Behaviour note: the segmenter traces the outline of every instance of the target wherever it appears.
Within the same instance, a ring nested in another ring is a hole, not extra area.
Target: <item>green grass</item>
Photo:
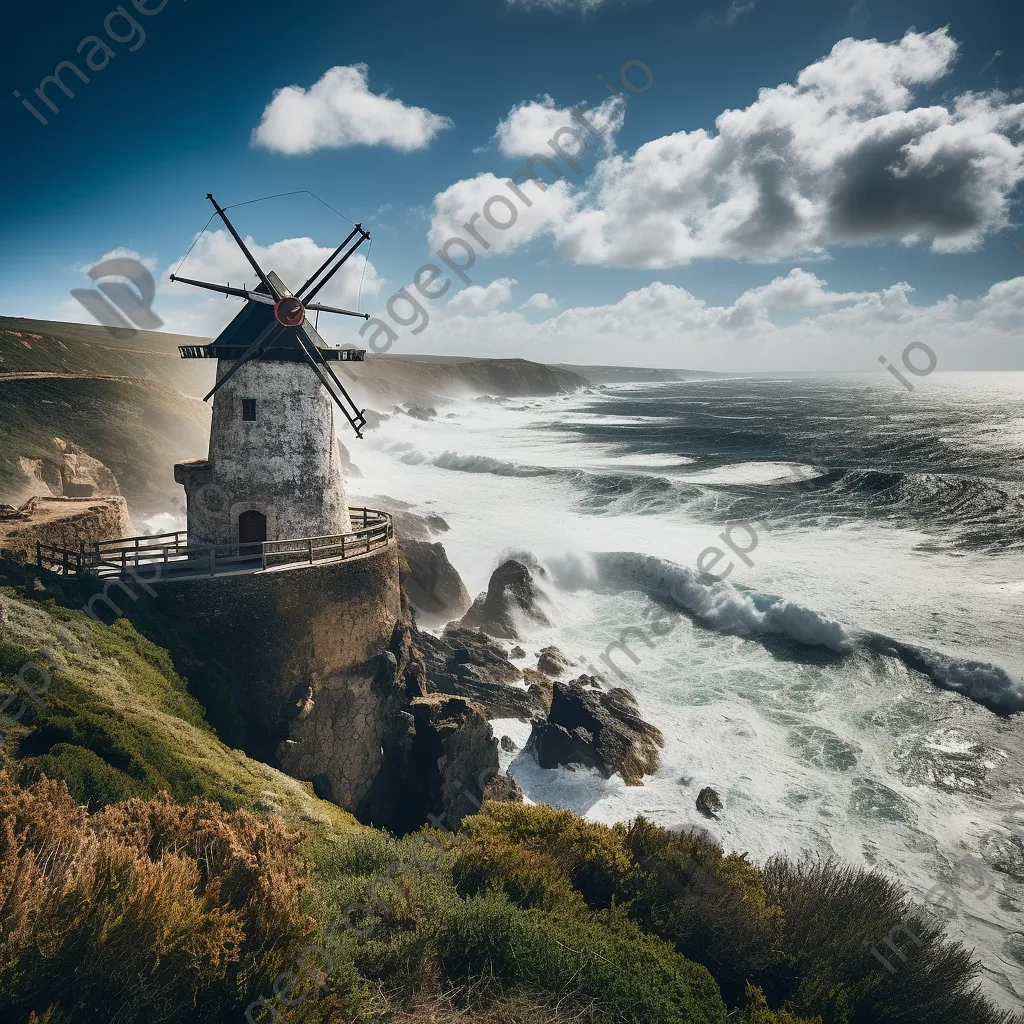
[[[103,627],[73,607],[85,600],[72,581],[58,581],[53,592],[38,584],[36,571],[0,561],[0,588],[4,625],[0,647],[0,687],[19,696],[6,710],[19,721],[4,720],[5,753],[11,771],[25,781],[42,774],[64,780],[79,801],[94,808],[132,796],[151,797],[166,789],[177,801],[201,796],[229,808],[279,807],[288,820],[318,829],[359,828],[352,817],[335,806],[313,796],[311,788],[225,745],[208,722],[205,709],[176,669],[168,651],[143,637],[126,619]],[[24,674],[41,694],[41,701],[33,701],[19,689],[18,674],[31,662],[44,668],[49,685],[38,668]],[[232,684],[225,674],[207,665],[207,686],[226,695]]]

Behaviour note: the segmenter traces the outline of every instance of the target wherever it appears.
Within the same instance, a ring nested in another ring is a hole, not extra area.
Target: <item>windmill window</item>
[[[243,421],[256,421],[256,406],[257,404],[255,399],[242,399],[242,417]]]

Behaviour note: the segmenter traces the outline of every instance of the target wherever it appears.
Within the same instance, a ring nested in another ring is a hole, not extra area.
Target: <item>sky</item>
[[[995,0],[696,0],[455,0],[443,4],[165,0],[61,0],[7,11],[4,189],[0,193],[0,315],[95,322],[71,289],[92,289],[88,269],[113,256],[139,260],[156,279],[151,311],[168,332],[215,337],[241,302],[169,282],[171,271],[200,280],[255,285],[255,276],[205,199],[212,191],[264,266],[296,288],[360,221],[371,235],[319,299],[372,314],[369,322],[323,314],[318,327],[327,340],[380,352],[522,357],[541,361],[723,370],[884,372],[879,363],[953,370],[1024,369],[1024,50],[1024,7]]]

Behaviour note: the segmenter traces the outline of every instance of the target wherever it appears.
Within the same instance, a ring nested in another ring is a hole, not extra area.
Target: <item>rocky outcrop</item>
[[[134,531],[125,500],[120,497],[96,499],[83,499],[40,497],[29,502],[27,517],[8,520],[0,523],[0,556],[16,561],[34,561],[36,557],[36,542],[77,551],[82,543],[89,549],[95,542],[131,536]]]
[[[423,656],[430,691],[464,697],[480,705],[490,717],[514,717],[529,720],[542,711],[536,698],[521,685],[521,673],[510,661],[503,648],[481,632],[449,624],[439,638],[427,633],[417,633],[417,644]]]
[[[488,797],[488,786],[498,775],[497,743],[480,706],[461,698],[438,693],[415,699],[391,715],[383,742],[383,766],[369,792],[355,810],[361,821],[403,835],[426,823],[455,830],[465,816],[475,813]],[[504,792],[505,786],[491,792]]]
[[[458,572],[450,562],[442,544],[416,540],[401,540],[399,544],[402,557],[402,584],[406,591],[410,602],[425,623],[445,622],[460,617],[472,603],[469,594]]]
[[[664,744],[660,731],[640,718],[636,702],[629,692],[619,687],[606,691],[596,688],[594,677],[580,676],[577,680],[568,683],[554,682],[550,712],[545,721],[535,721],[528,746],[534,752],[541,767],[548,768],[571,765],[580,765],[597,769],[606,779],[618,772],[629,785],[641,785],[643,776],[654,772],[660,764],[659,748]]]
[[[696,800],[696,807],[699,812],[706,817],[717,819],[718,815],[717,812],[723,809],[723,804],[718,792],[711,787],[705,787],[700,790]]]
[[[510,558],[496,569],[490,579],[487,592],[478,596],[460,624],[465,627],[481,629],[492,636],[512,640],[519,639],[519,624],[551,625],[550,620],[541,606],[542,598],[536,586],[530,569],[520,561]]]
[[[486,785],[483,795],[484,801],[507,802],[524,803],[524,796],[522,790],[516,781],[512,777],[505,775],[496,775]]]
[[[523,672],[523,678],[529,692],[539,704],[545,715],[550,711],[553,693],[553,682],[548,676],[534,669],[526,668]]]
[[[67,497],[111,497],[120,496],[121,492],[115,477],[109,468],[77,445],[59,438],[54,438],[55,445],[61,453],[61,483],[63,495]]]
[[[540,650],[536,670],[552,678],[556,678],[562,674],[571,663],[567,657],[555,646],[548,646]]]

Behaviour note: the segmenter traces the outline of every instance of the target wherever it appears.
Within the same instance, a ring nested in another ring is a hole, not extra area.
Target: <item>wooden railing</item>
[[[77,550],[37,542],[37,564],[42,568],[49,568],[67,575],[88,572],[102,576],[119,575],[145,567],[162,567],[167,576],[215,574],[236,569],[263,569],[360,556],[387,545],[395,536],[391,516],[381,511],[364,508],[349,508],[353,525],[361,524],[350,533],[323,537],[301,538],[245,544],[189,546],[186,532],[127,538],[95,543],[88,547],[82,542]]]

